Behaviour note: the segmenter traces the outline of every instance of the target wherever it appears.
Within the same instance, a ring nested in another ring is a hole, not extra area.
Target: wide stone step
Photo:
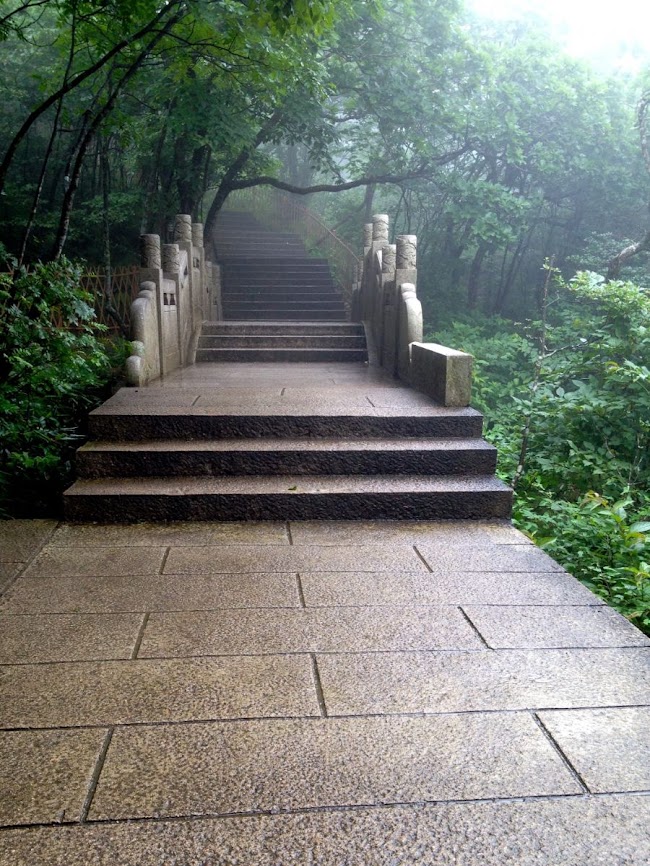
[[[80,480],[67,490],[65,497],[65,516],[68,521],[124,522],[170,520],[227,520],[386,519],[475,519],[506,518],[510,515],[512,492],[506,485],[491,476],[457,476],[431,477],[426,475],[324,476],[280,475],[244,476],[218,478],[190,477]]]
[[[172,440],[135,443],[90,442],[76,452],[76,467],[79,478],[124,477],[256,475],[296,474],[301,475],[385,475],[389,474],[432,475],[492,474],[496,466],[496,449],[481,439],[432,440],[428,439],[349,439],[263,439],[259,440],[229,439],[183,442]]]
[[[303,333],[305,334],[231,334],[211,335],[203,334],[199,341],[198,350],[221,349],[256,349],[260,348],[277,349],[356,349],[365,350],[365,337],[361,335],[324,335]]]
[[[199,440],[238,438],[246,439],[267,437],[280,438],[308,437],[329,438],[429,438],[434,439],[479,438],[482,431],[482,414],[470,408],[455,409],[437,406],[403,409],[357,408],[334,408],[328,412],[326,403],[317,399],[311,404],[280,408],[276,404],[249,408],[233,405],[218,407],[169,407],[136,405],[120,408],[105,404],[89,414],[89,433],[91,438],[104,441],[142,441],[154,439]]]
[[[337,323],[306,322],[294,323],[277,322],[269,321],[264,323],[234,322],[203,322],[202,335],[241,334],[261,334],[284,335],[308,334],[352,336],[356,335],[365,336],[365,331],[362,324],[343,322]]]
[[[333,362],[337,363],[362,362],[368,359],[365,345],[361,348],[332,348],[296,347],[292,348],[282,347],[232,348],[203,348],[199,346],[196,353],[196,361],[203,363],[234,362],[285,363],[314,363]]]

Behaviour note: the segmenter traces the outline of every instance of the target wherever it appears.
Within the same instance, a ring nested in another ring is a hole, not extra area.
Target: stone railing
[[[194,363],[196,348],[203,320],[212,318],[214,306],[220,307],[217,270],[206,257],[203,241],[203,227],[201,223],[192,223],[190,215],[180,214],[175,218],[174,243],[162,244],[158,235],[146,234],[140,237],[141,249],[140,291],[131,308],[131,334],[133,354],[127,359],[127,380],[130,385],[139,386],[166,375],[174,370]]]
[[[373,222],[364,226],[364,253],[362,265],[352,294],[352,320],[365,323],[370,358],[393,375],[430,396],[443,406],[466,406],[470,402],[472,355],[423,341],[423,325],[422,306],[417,297],[417,238],[413,235],[398,235],[395,244],[389,244],[389,219],[386,214],[373,215]]]

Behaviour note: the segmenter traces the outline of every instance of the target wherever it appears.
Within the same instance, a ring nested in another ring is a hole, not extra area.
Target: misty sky
[[[467,7],[486,17],[495,18],[522,18],[528,13],[548,20],[555,36],[562,42],[569,53],[607,67],[616,67],[634,72],[650,64],[650,3],[645,0],[466,0]]]

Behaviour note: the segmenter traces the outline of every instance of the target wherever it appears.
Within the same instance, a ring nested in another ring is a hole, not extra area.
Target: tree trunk
[[[489,249],[489,244],[485,242],[481,242],[473,258],[468,279],[468,309],[475,310],[478,304],[480,289],[480,279],[483,262],[486,255]]]

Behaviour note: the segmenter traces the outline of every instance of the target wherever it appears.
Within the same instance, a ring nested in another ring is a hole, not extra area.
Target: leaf
[[[644,533],[650,532],[650,521],[640,521],[632,524],[629,528],[631,532]]]

